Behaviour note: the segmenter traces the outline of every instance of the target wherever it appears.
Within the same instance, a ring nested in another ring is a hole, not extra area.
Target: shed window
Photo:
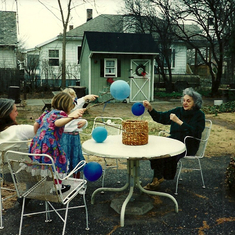
[[[104,77],[117,77],[117,59],[104,59]]]
[[[59,66],[59,50],[49,50],[49,65],[52,66]]]

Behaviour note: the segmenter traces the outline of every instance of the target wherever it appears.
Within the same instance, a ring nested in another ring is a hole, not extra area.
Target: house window
[[[59,50],[49,50],[49,65],[52,66],[59,66]]]
[[[174,68],[175,66],[175,49],[171,49],[171,67]]]
[[[113,77],[117,77],[117,59],[104,59],[104,77],[110,76]]]
[[[83,47],[79,46],[78,47],[78,51],[77,49],[78,53],[78,65],[80,63],[81,49]]]

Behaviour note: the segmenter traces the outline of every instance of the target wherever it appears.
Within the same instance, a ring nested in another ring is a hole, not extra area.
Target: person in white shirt
[[[19,143],[19,141],[25,141],[29,140],[33,138],[35,134],[34,131],[34,127],[33,125],[23,124],[17,124],[16,119],[18,115],[17,106],[16,108],[15,101],[11,99],[1,98],[0,99],[0,154],[1,158],[0,159],[3,159],[2,155],[6,151],[14,148],[14,151],[17,147],[17,150],[22,151],[27,151],[28,147],[28,146],[27,142],[23,144],[24,143]],[[18,198],[17,200],[21,205],[23,201],[22,198]],[[28,204],[29,200],[28,198],[25,203]]]
[[[0,144],[5,142],[22,141],[32,139],[34,136],[34,129],[33,125],[23,124],[17,124],[16,119],[18,115],[17,106],[16,108],[15,101],[11,99],[0,98]],[[0,152],[4,151],[11,148],[14,144],[12,143],[8,143],[10,144],[4,144],[4,149],[0,148]]]

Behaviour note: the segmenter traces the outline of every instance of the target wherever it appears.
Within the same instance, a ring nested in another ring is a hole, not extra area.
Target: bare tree
[[[63,8],[62,4],[63,0],[57,0],[61,17],[61,19],[63,27],[62,42],[62,78],[61,87],[64,88],[66,87],[66,40],[67,30],[71,14],[72,9],[80,5],[80,4],[77,5],[72,7],[72,0],[68,0],[66,10],[64,9]],[[42,1],[38,0],[41,4],[45,6],[56,18],[58,18],[57,15],[52,12]],[[87,2],[84,0],[82,0],[82,2]],[[95,3],[95,0],[94,1]]]
[[[160,52],[158,57],[156,58],[158,69],[158,71],[161,75],[164,81],[167,92],[172,92],[173,88],[172,82],[171,63],[171,51],[170,49],[172,44],[173,38],[172,28],[173,24],[172,24],[168,13],[170,5],[169,1],[163,1],[167,4],[163,4],[160,0],[153,3],[148,0],[125,0],[125,9],[127,14],[132,15],[130,16],[136,20],[134,21],[128,20],[129,28],[135,28],[135,33],[150,33],[158,43]]]
[[[204,63],[209,69],[212,82],[211,92],[214,96],[218,91],[220,85],[223,72],[223,65],[226,52],[226,47],[231,39],[231,33],[234,24],[233,19],[235,11],[235,0],[179,0],[177,4],[170,10],[170,15],[172,20],[177,27],[178,31],[176,35],[179,39],[183,41],[195,49],[196,53],[200,56]],[[201,30],[192,34],[188,34],[185,25],[190,23],[199,26]],[[204,54],[202,51],[202,46],[197,42],[204,42],[204,45],[209,48],[208,53]]]
[[[63,36],[62,53],[62,85],[61,83],[62,88],[65,88],[66,86],[66,37],[68,25],[71,11],[71,6],[72,0],[70,0],[68,1],[67,10],[67,15],[65,18],[64,13],[61,3],[61,0],[58,0],[58,3],[60,11],[63,27]]]
[[[232,33],[234,26],[235,0],[180,0],[176,1],[168,0],[126,0],[125,2],[130,13],[134,14],[141,24],[141,15],[145,15],[149,22],[153,22],[158,15],[163,20],[157,22],[151,26],[152,32],[158,33],[159,40],[161,43],[161,52],[162,58],[159,58],[158,63],[161,69],[161,62],[165,62],[169,67],[170,59],[167,55],[167,49],[168,51],[173,38],[183,42],[195,50],[195,62],[199,56],[204,64],[208,66],[212,83],[211,92],[214,96],[218,91],[222,79],[224,62],[225,56],[228,56],[228,45],[233,45],[230,40],[233,38]],[[164,69],[161,72],[164,78]],[[145,6],[145,11],[140,6]],[[169,75],[170,74],[170,70],[168,66]],[[167,81],[165,77],[163,81]],[[189,24],[191,28],[189,31]]]

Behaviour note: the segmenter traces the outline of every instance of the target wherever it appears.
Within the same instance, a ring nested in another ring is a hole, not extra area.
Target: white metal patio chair
[[[85,208],[86,230],[89,230],[88,225],[88,214],[85,196],[87,184],[87,181],[83,179],[76,179],[70,176],[76,171],[85,165],[85,161],[80,162],[69,175],[62,179],[60,178],[58,173],[56,170],[52,157],[45,154],[30,154],[30,156],[37,156],[46,157],[50,160],[46,163],[33,162],[29,156],[29,153],[18,152],[9,150],[5,154],[8,164],[17,193],[17,195],[23,199],[21,217],[20,221],[19,234],[21,234],[23,222],[23,217],[44,213],[46,214],[46,218],[45,222],[50,222],[50,212],[55,212],[62,221],[63,223],[63,228],[62,235],[65,233],[67,221],[68,209]],[[25,213],[25,198],[45,201],[45,210],[29,213]],[[63,184],[72,186],[69,190],[63,193],[62,194],[61,189],[57,189],[54,181],[61,180]],[[69,206],[69,204],[78,194],[82,195],[82,202],[78,205]],[[56,205],[58,206],[59,203],[66,207],[60,207],[56,209]]]
[[[185,144],[188,139],[195,139],[200,141],[199,148],[195,156],[188,156],[186,151],[186,153],[185,156],[178,162],[179,164],[179,168],[176,183],[175,195],[178,195],[178,185],[181,173],[183,169],[187,169],[200,171],[201,175],[202,183],[202,187],[205,188],[205,186],[202,169],[200,160],[204,157],[206,148],[210,134],[210,133],[212,126],[212,121],[208,119],[206,119],[205,122],[205,128],[203,132],[202,133],[201,139],[196,138],[191,136],[186,136],[184,140],[184,142]],[[196,160],[198,163],[198,167],[194,168],[183,168],[183,161],[185,161],[186,160]]]
[[[96,116],[93,122],[92,130],[90,134],[91,136],[92,131],[97,127],[103,126],[102,127],[106,128],[108,135],[120,135],[122,132],[122,123],[123,119],[119,117],[104,117],[98,116],[97,118]],[[103,170],[102,181],[102,187],[104,187],[104,183],[105,179],[106,170],[110,168],[116,168],[118,173],[118,159],[116,159],[116,165],[110,165],[108,159],[104,158],[105,165]],[[89,159],[89,155],[85,153],[88,157],[88,161]],[[120,183],[119,179],[117,182]]]
[[[0,158],[0,201],[1,199],[0,206],[0,229],[3,229],[2,213],[3,207],[3,202],[15,196],[16,193],[12,195],[11,193],[10,195],[3,198],[2,195],[2,190],[6,190],[11,192],[15,192],[15,190],[9,187],[8,184],[7,180],[10,178],[6,177],[9,173],[10,176],[10,173],[7,162],[6,161],[5,155],[7,150],[12,149],[10,150],[15,150],[24,152],[28,152],[28,140],[26,141],[8,141],[0,143],[0,153],[1,157]]]

